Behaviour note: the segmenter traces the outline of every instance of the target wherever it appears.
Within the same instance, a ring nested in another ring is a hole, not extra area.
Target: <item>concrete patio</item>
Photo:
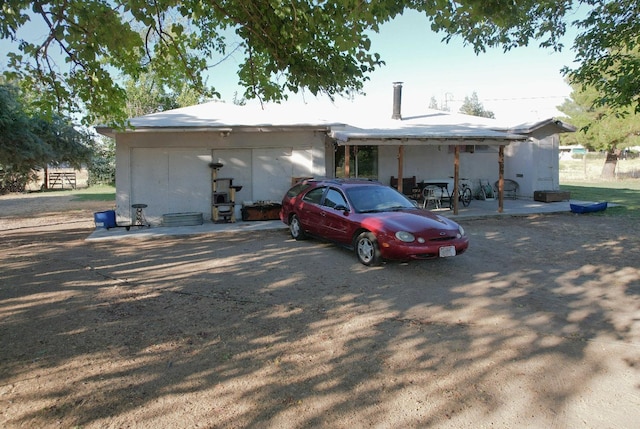
[[[139,228],[133,226],[129,231],[122,227],[108,229],[98,228],[85,240],[90,241],[117,240],[131,238],[149,238],[153,237],[209,234],[219,232],[242,232],[281,229],[288,227],[278,220],[268,221],[239,221],[235,223],[219,223],[205,222],[201,225],[169,227],[157,226]],[[528,215],[570,212],[570,201],[555,202],[547,203],[523,199],[517,200],[504,200],[504,209],[502,213],[498,213],[498,200],[483,201],[474,199],[468,207],[464,207],[460,204],[458,215],[454,215],[452,210],[446,209],[433,210],[434,212],[457,221],[459,220],[501,216],[524,216]],[[582,201],[572,201],[574,203],[582,203]]]

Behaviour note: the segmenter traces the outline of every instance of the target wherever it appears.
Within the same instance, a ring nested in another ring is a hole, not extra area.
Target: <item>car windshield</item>
[[[366,213],[407,209],[416,207],[409,199],[392,188],[384,186],[364,186],[346,189],[346,192],[356,212],[362,213]]]

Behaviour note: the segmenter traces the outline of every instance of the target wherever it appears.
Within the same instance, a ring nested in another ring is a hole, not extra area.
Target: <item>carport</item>
[[[401,112],[402,82],[394,82],[393,110],[390,122],[379,123],[372,127],[364,126],[359,127],[351,126],[333,128],[330,135],[338,146],[345,146],[345,175],[350,178],[349,163],[350,146],[397,146],[398,169],[397,167],[398,191],[403,192],[404,164],[404,146],[447,147],[453,147],[454,152],[453,195],[458,195],[458,184],[460,176],[460,148],[477,145],[498,146],[498,212],[502,213],[504,209],[504,147],[514,141],[527,141],[528,137],[518,134],[476,126],[469,126],[461,123],[451,124],[446,123],[426,124],[415,123],[424,117],[411,117],[404,123]],[[453,214],[458,215],[458,199],[454,197],[453,206]]]
[[[439,125],[437,126],[415,126],[406,128],[384,129],[380,128],[366,129],[347,127],[341,130],[333,130],[330,134],[335,141],[337,145],[345,146],[345,173],[349,178],[349,147],[354,146],[397,146],[398,171],[398,190],[402,192],[404,156],[404,146],[416,146],[435,147],[440,146],[453,147],[454,154],[453,169],[453,195],[458,195],[458,183],[460,176],[460,149],[469,145],[498,146],[498,212],[502,213],[504,209],[504,147],[514,141],[526,141],[528,137],[520,135],[486,129],[447,125]],[[453,205],[453,214],[458,215],[458,200],[454,198]]]

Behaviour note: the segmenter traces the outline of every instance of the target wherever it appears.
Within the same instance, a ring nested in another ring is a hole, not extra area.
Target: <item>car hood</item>
[[[453,221],[442,216],[436,215],[429,211],[418,209],[408,209],[404,210],[392,211],[366,214],[362,222],[363,226],[376,230],[384,229],[395,232],[398,231],[405,231],[415,233],[427,230],[458,230],[458,225]]]

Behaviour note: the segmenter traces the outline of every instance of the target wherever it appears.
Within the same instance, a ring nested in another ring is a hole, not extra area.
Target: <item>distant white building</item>
[[[372,115],[359,110],[327,109],[313,111],[311,106],[268,105],[265,109],[212,102],[131,119],[132,128],[122,131],[98,126],[98,133],[116,138],[116,213],[119,218],[133,219],[132,204],[146,203],[146,217],[153,223],[160,223],[163,213],[202,212],[205,219],[211,218],[213,197],[211,163],[219,163],[218,177],[233,178],[233,185],[243,186],[236,194],[236,217],[240,217],[241,202],[279,201],[296,177],[367,177],[389,184],[400,176],[417,182],[446,181],[453,185],[454,167],[458,165],[459,177],[496,182],[503,167],[503,177],[517,181],[520,186],[519,198],[532,198],[534,190],[558,190],[558,133],[574,131],[573,126],[551,119],[533,124],[510,127],[502,125],[495,120],[431,110],[407,114],[401,111],[401,85],[394,87],[394,103]]]

